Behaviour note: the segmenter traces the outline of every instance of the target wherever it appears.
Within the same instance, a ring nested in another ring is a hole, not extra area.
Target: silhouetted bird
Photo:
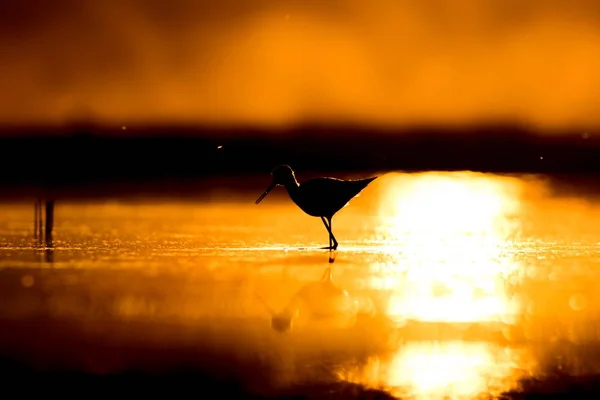
[[[332,232],[331,221],[334,215],[347,204],[353,198],[357,195],[371,182],[378,177],[374,177],[358,180],[342,180],[334,178],[324,177],[311,179],[301,184],[297,182],[294,172],[291,167],[284,165],[280,165],[273,169],[272,173],[273,179],[271,184],[259,198],[254,202],[257,204],[276,186],[281,185],[285,187],[291,199],[308,215],[321,218],[329,234],[329,249],[337,249],[338,243]]]

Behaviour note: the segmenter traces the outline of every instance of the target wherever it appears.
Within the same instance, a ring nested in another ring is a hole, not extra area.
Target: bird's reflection
[[[261,297],[257,296],[271,315],[271,327],[278,332],[287,332],[298,326],[313,324],[325,325],[339,328],[350,327],[355,323],[358,313],[363,312],[366,308],[371,309],[372,303],[360,301],[345,290],[336,286],[333,282],[332,275],[332,267],[327,267],[319,281],[306,284],[300,290],[296,292],[283,310],[279,312],[274,311]]]

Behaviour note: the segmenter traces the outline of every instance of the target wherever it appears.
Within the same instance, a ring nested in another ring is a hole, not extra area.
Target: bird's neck
[[[291,196],[297,191],[299,187],[299,183],[297,182],[295,178],[290,178],[292,179],[287,180],[283,185],[287,191],[290,195]]]

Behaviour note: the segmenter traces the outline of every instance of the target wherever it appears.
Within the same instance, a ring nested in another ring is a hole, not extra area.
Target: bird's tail
[[[362,179],[355,181],[358,187],[362,190],[368,186],[371,182],[378,178],[378,176],[375,176],[373,177]]]

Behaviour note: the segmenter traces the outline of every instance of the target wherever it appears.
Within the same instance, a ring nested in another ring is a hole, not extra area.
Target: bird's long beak
[[[270,185],[264,192],[255,202],[255,204],[259,204],[267,195],[276,185],[275,183],[271,183]]]

